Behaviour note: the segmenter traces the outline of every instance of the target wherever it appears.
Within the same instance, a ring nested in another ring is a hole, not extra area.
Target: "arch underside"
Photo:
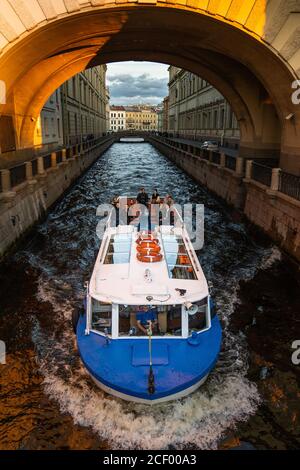
[[[218,89],[230,104],[239,122],[241,135],[241,154],[250,157],[257,155],[276,156],[280,152],[287,165],[297,165],[300,152],[299,133],[300,111],[291,101],[291,84],[295,77],[290,67],[261,40],[217,19],[181,8],[155,7],[144,6],[111,8],[107,4],[106,8],[74,14],[54,21],[34,31],[8,50],[0,59],[0,77],[7,84],[7,104],[3,106],[0,121],[7,126],[10,117],[14,127],[17,148],[32,146],[35,122],[45,102],[55,89],[72,76],[87,68],[104,63],[123,60],[146,60],[162,62],[178,66],[199,75]],[[296,117],[290,122],[284,118],[291,113]]]

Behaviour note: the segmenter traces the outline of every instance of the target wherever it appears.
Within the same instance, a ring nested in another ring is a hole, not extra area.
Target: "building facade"
[[[126,112],[124,106],[116,106],[112,105],[110,108],[110,123],[109,130],[113,132],[122,131],[122,130],[126,130]]]
[[[158,121],[157,128],[158,132],[162,133],[163,131],[163,109],[160,109],[157,114]]]
[[[168,113],[168,132],[188,138],[204,140],[213,140],[217,141],[222,145],[230,147],[237,147],[240,135],[238,123],[232,110],[225,98],[212,86],[207,82],[199,77],[189,72],[173,66],[169,66],[169,90]]]
[[[159,110],[152,106],[148,105],[117,106],[111,104],[110,109],[109,131],[114,132],[125,130],[134,131],[156,131],[158,128],[158,112]]]
[[[156,109],[152,106],[148,105],[137,105],[133,106],[125,106],[126,114],[126,130],[152,131],[157,131],[158,127],[158,113]]]
[[[169,128],[169,96],[168,96],[164,98],[163,103],[163,132],[167,132]]]
[[[110,92],[109,87],[106,87],[106,129],[107,131],[110,130]]]
[[[59,88],[52,94],[45,104],[39,117],[36,124],[34,142],[36,146],[43,145],[54,146],[58,146],[63,144],[63,131],[62,112],[61,93],[61,89]]]
[[[71,145],[82,142],[88,138],[101,136],[107,132],[107,110],[108,90],[106,86],[106,65],[102,65],[87,70],[74,76],[62,85],[48,100],[42,110],[36,126],[35,137],[35,141],[36,145],[47,145],[55,147],[61,145]]]
[[[107,98],[106,79],[106,65],[101,65],[86,70],[81,73],[76,75],[62,85],[62,104],[63,122],[64,144],[69,145],[78,143],[92,136],[96,138],[105,134],[107,130],[106,115]]]

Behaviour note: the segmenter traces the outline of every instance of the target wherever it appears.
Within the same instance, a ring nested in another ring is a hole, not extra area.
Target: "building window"
[[[52,137],[56,137],[56,135],[54,123],[54,118],[51,118],[51,123]]]
[[[60,124],[60,120],[58,117],[57,122],[57,128],[58,138],[61,138],[61,133]]]
[[[67,126],[69,136],[71,132],[71,127],[70,122],[71,118],[70,120],[70,112],[68,112],[67,119]]]
[[[218,111],[216,110],[215,109],[214,113],[213,128],[216,129],[218,128]]]
[[[222,129],[224,128],[224,124],[225,112],[224,108],[221,109],[220,118],[220,128]]]
[[[75,135],[79,134],[78,133],[78,125],[77,120],[77,116],[75,113],[74,117],[75,129]]]
[[[74,76],[72,79],[73,97],[76,98],[76,79]]]
[[[44,119],[44,124],[45,136],[47,136],[48,138],[49,134],[49,124],[48,119],[46,116]]]

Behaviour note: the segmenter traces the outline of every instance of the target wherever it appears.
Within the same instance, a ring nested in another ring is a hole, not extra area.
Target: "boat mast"
[[[150,368],[148,378],[148,390],[149,394],[154,394],[155,390],[154,375],[152,365],[152,323],[153,322],[149,321],[149,326],[147,332],[148,332],[149,346],[149,350]]]

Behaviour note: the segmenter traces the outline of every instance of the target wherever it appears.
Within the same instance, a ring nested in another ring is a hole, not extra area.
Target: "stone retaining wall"
[[[13,188],[0,194],[0,258],[37,222],[46,214],[48,209],[54,204],[85,170],[91,166],[95,160],[111,146],[114,141],[114,137],[108,137],[93,147],[83,150],[79,153],[56,165],[55,156],[51,167],[42,173],[28,179],[24,182]]]
[[[224,167],[224,158],[221,154],[220,165],[185,151],[177,149],[157,138],[150,138],[151,142],[155,147],[194,179],[243,213],[249,221],[265,233],[285,251],[298,261],[300,261],[300,201],[284,194],[274,188],[274,182],[268,187],[252,179],[249,175],[245,178],[244,163],[239,162],[235,171]],[[276,169],[274,173],[276,181],[276,173]]]

